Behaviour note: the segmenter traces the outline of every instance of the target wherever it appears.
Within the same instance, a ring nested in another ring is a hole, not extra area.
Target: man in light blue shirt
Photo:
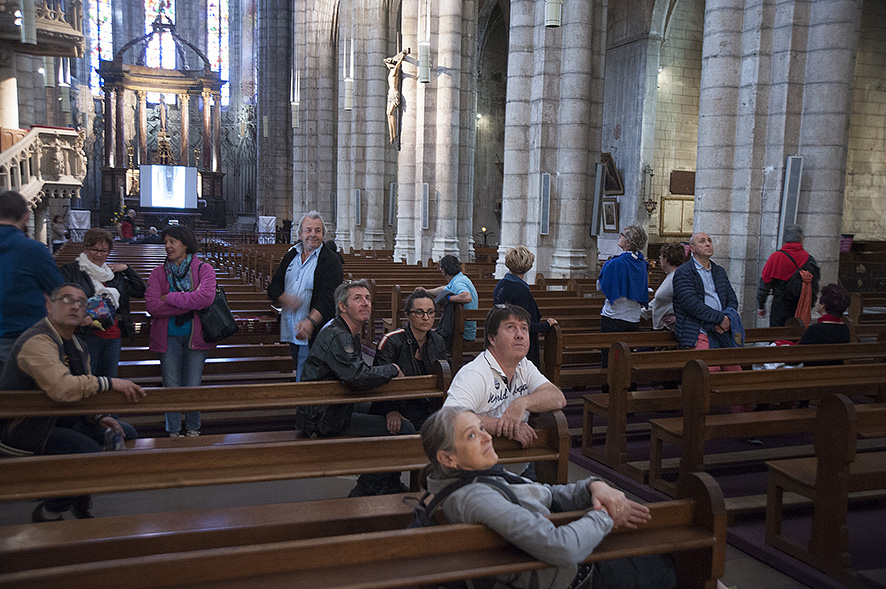
[[[441,258],[439,265],[440,270],[444,278],[448,281],[446,285],[426,290],[435,297],[445,290],[452,293],[447,300],[453,303],[463,303],[466,310],[478,309],[479,301],[476,289],[471,280],[462,273],[461,264],[455,255],[446,255]],[[466,321],[463,338],[466,341],[474,341],[476,337],[476,321]]]

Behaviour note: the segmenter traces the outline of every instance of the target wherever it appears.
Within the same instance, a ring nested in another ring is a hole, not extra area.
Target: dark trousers
[[[623,332],[635,332],[639,331],[639,322],[635,323],[623,320],[616,319],[605,316],[601,316],[601,326],[600,333]],[[601,350],[601,363],[603,368],[608,368],[608,357],[609,349]]]

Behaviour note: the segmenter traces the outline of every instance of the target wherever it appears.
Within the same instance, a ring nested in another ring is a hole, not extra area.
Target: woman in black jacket
[[[108,264],[107,259],[113,247],[113,238],[109,231],[94,227],[86,232],[84,239],[84,250],[76,260],[60,268],[66,282],[77,284],[85,291],[87,297],[101,296],[110,299],[116,309],[116,316],[113,324],[103,329],[99,327],[83,328],[80,333],[89,350],[92,375],[117,378],[118,367],[123,336],[131,338],[135,335],[129,307],[129,298],[144,298],[146,285],[136,271],[122,263]]]
[[[499,304],[510,303],[521,307],[527,311],[530,316],[529,331],[530,345],[527,357],[536,367],[540,367],[539,333],[545,333],[558,322],[552,318],[542,321],[540,311],[527,283],[523,279],[524,274],[532,267],[536,256],[524,246],[520,245],[507,251],[505,258],[505,265],[510,271],[503,279],[498,282],[493,291],[493,304]]]
[[[309,346],[324,324],[335,316],[334,291],[344,281],[341,261],[337,254],[328,247],[324,247],[325,225],[319,212],[311,211],[301,217],[298,233],[299,240],[287,253],[278,267],[267,289],[268,297],[282,307],[281,320],[281,341],[290,343],[290,352],[296,364],[297,380],[300,381]]]

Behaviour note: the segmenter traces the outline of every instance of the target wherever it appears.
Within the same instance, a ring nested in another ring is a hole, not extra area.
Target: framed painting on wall
[[[616,199],[612,198],[604,198],[602,206],[602,225],[604,233],[618,233],[619,229],[618,208],[618,203]]]
[[[623,195],[625,192],[622,179],[615,165],[613,157],[610,153],[604,152],[601,156],[601,162],[603,166],[604,178],[604,194],[608,196],[611,195]]]
[[[660,235],[677,237],[686,236],[691,236],[693,229],[694,197],[678,196],[662,196],[661,201],[660,228]]]

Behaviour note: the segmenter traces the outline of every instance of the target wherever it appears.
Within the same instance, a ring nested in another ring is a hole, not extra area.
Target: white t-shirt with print
[[[500,418],[515,398],[531,394],[540,386],[550,382],[537,368],[534,364],[525,358],[521,360],[516,369],[513,379],[509,382],[497,361],[489,350],[486,350],[460,370],[451,383],[444,406],[454,406],[467,408],[482,416],[496,418]],[[524,414],[524,421],[528,421],[529,411]]]

